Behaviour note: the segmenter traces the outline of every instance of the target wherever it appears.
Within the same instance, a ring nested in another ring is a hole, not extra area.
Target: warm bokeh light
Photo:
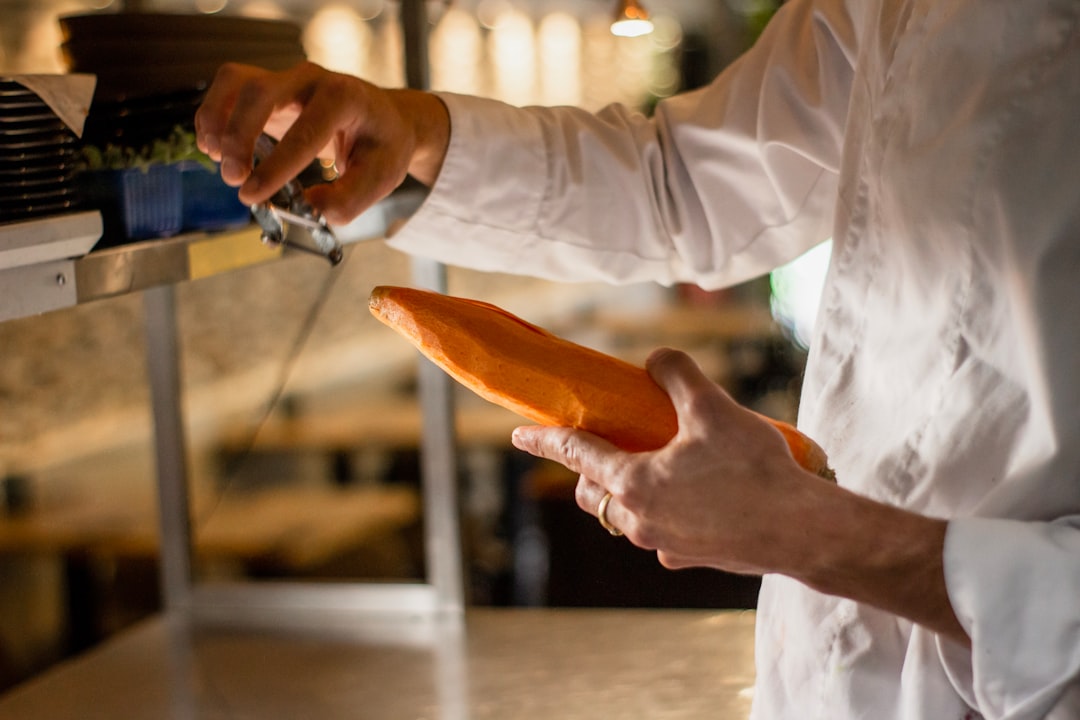
[[[671,51],[677,49],[683,41],[682,25],[675,17],[665,14],[658,14],[652,18],[654,31],[650,38],[654,47],[659,51]]]
[[[586,20],[583,26],[582,77],[583,106],[589,109],[596,109],[610,101],[610,70],[613,66],[615,38],[610,34],[607,16],[594,15]]]
[[[649,14],[637,0],[621,0],[615,17],[610,27],[612,34],[621,37],[638,37],[649,34],[654,30]]]
[[[239,12],[242,16],[267,19],[280,19],[286,17],[286,13],[275,0],[250,0],[241,7]]]
[[[595,110],[615,101],[646,108],[653,98],[669,96],[679,88],[678,56],[683,28],[667,13],[653,16],[654,31],[646,38],[616,38],[610,32],[611,6],[588,6],[584,4],[537,5],[529,0],[429,0],[429,50],[431,87],[439,90],[492,97],[517,105],[573,105]],[[300,22],[305,51],[311,60],[334,70],[356,75],[383,86],[404,86],[405,51],[398,0],[318,0],[302,4],[297,0],[151,0],[155,11],[215,13]],[[115,6],[118,0],[57,0],[47,7],[20,6],[18,41],[1,34],[0,69],[6,72],[63,72],[57,16]]]
[[[351,4],[357,15],[363,20],[371,20],[379,16],[383,11],[386,4],[384,0],[357,0]]]
[[[511,104],[524,105],[535,102],[534,90],[536,77],[536,56],[534,28],[530,17],[515,9],[511,9],[498,17],[489,37],[497,97]]]
[[[654,27],[652,22],[646,19],[634,18],[629,19],[621,19],[614,21],[610,27],[611,33],[619,37],[634,38],[643,36],[652,32]]]
[[[582,39],[580,26],[576,18],[566,13],[556,12],[543,17],[538,29],[540,102],[545,105],[580,105],[582,99],[581,68]]]
[[[404,64],[405,50],[401,24],[399,20],[398,3],[387,3],[379,17],[373,21],[375,29],[374,42],[365,70],[360,74],[366,79],[376,84],[387,87],[402,87],[405,83],[405,71]]]
[[[304,31],[303,40],[307,56],[314,62],[334,71],[358,75],[363,75],[367,65],[368,56],[373,40],[371,29],[351,7],[341,4],[329,4],[317,11]]]
[[[668,15],[658,15],[653,18],[655,31],[649,36],[654,60],[651,64],[647,88],[651,95],[658,98],[669,97],[680,89],[682,80],[677,61],[677,54],[683,38],[682,27],[678,20]]]
[[[476,17],[458,6],[450,6],[430,35],[431,79],[432,87],[438,90],[467,94],[485,94],[480,71],[484,62],[481,28]]]
[[[623,103],[630,107],[641,108],[649,98],[648,84],[653,63],[670,62],[669,55],[658,56],[654,53],[648,37],[632,38],[619,38],[611,35],[607,17],[595,16],[585,24],[583,61],[584,107],[593,110],[613,102]]]
[[[32,15],[27,18],[28,23],[17,53],[13,53],[7,59],[9,70],[13,72],[26,73],[57,73],[65,70],[59,48],[63,38],[55,16],[86,9],[78,4],[69,2],[58,5],[55,9],[56,15],[45,12],[32,11]]]
[[[223,11],[228,4],[228,0],[195,0],[195,6],[198,11],[205,14],[213,14]]]
[[[512,11],[513,7],[508,0],[480,0],[476,5],[475,15],[482,26],[488,29],[494,28],[502,17]]]

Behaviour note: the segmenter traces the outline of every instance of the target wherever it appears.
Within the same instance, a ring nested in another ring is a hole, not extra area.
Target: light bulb
[[[614,35],[622,37],[637,37],[653,32],[653,26],[648,13],[638,0],[619,0],[611,27],[611,31]]]

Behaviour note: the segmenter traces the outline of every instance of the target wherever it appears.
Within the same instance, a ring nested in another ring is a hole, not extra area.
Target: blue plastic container
[[[183,230],[188,231],[214,231],[243,226],[251,222],[250,209],[239,201],[237,189],[226,185],[218,173],[197,162],[189,161],[179,164],[182,178],[183,208]]]
[[[100,210],[103,217],[104,235],[96,247],[101,248],[133,241],[175,235],[182,229],[182,189],[179,168],[168,165],[152,165],[145,169],[135,168],[87,171],[80,175],[79,184],[86,206]]]
[[[128,239],[133,240],[167,237],[180,233],[183,226],[183,201],[181,175],[179,166],[158,164],[145,169],[135,168],[115,171],[125,232]]]

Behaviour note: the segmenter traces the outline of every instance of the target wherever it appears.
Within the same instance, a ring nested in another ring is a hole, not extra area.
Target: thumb
[[[653,352],[646,362],[646,368],[652,378],[670,397],[679,420],[680,431],[693,428],[698,422],[684,420],[693,417],[700,421],[702,416],[726,412],[736,404],[722,388],[706,376],[695,361],[686,353],[668,348],[662,348]]]
[[[681,403],[703,392],[714,392],[718,386],[705,375],[698,364],[684,352],[669,348],[658,348],[646,360],[646,368],[652,378],[670,396],[678,411]]]

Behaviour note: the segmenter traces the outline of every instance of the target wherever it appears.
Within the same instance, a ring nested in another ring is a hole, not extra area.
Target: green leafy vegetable
[[[102,148],[94,145],[87,145],[82,148],[82,153],[85,170],[115,170],[131,168],[139,168],[145,172],[152,164],[169,164],[190,161],[196,162],[211,171],[216,171],[216,164],[196,146],[194,133],[179,126],[175,126],[171,134],[166,138],[154,140],[151,144],[139,148],[109,143]]]

